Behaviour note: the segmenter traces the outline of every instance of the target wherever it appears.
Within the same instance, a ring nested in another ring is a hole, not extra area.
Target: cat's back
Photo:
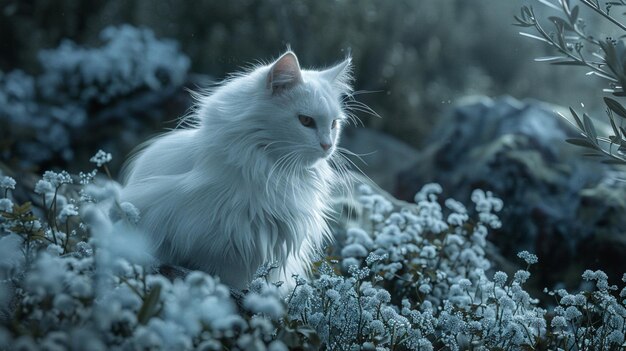
[[[179,130],[174,130],[152,139],[140,146],[128,163],[126,164],[123,174],[124,181],[126,188],[140,182],[149,182],[151,178],[181,174],[188,172],[192,169],[195,161],[194,142],[198,129],[181,129]]]

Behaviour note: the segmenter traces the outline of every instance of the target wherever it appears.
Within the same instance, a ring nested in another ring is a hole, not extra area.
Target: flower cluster
[[[17,186],[12,178],[0,177],[5,194],[0,203],[0,349],[71,349],[77,346],[92,350],[116,349],[187,350],[278,350],[296,349],[428,350],[555,349],[574,350],[597,349],[610,350],[624,347],[626,289],[611,285],[603,271],[586,271],[583,276],[585,290],[571,294],[564,290],[546,291],[555,298],[555,306],[543,306],[523,288],[538,257],[525,251],[519,253],[522,269],[512,272],[496,271],[488,257],[487,232],[500,224],[497,214],[503,203],[490,193],[478,190],[472,194],[472,210],[454,199],[440,201],[441,186],[429,183],[415,196],[416,204],[394,202],[364,185],[358,187],[359,223],[348,228],[335,250],[340,256],[322,258],[310,280],[294,275],[294,289],[280,292],[280,283],[269,283],[270,271],[279,267],[271,264],[261,267],[246,291],[232,291],[204,272],[191,271],[174,278],[159,268],[135,226],[142,214],[133,205],[117,201],[120,186],[91,170],[88,183],[66,172],[45,172],[34,190],[41,200],[32,204],[15,204],[10,192]],[[93,158],[104,163],[111,158],[101,151]]]
[[[101,32],[102,45],[94,48],[85,48],[66,40],[57,48],[38,52],[43,73],[37,76],[31,76],[19,70],[0,72],[0,129],[2,138],[7,138],[6,150],[0,149],[2,155],[8,155],[7,160],[20,159],[18,167],[38,165],[49,160],[68,162],[73,159],[76,145],[86,142],[79,131],[86,129],[96,130],[103,125],[110,125],[113,120],[122,125],[125,132],[139,133],[143,125],[136,118],[147,113],[156,114],[153,107],[168,97],[185,82],[190,64],[188,57],[181,53],[176,42],[164,39],[157,39],[152,31],[125,25],[117,27],[108,27]]]

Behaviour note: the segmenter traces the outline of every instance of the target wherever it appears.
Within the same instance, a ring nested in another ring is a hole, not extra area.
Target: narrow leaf
[[[538,62],[555,61],[553,60],[565,59],[565,57],[563,56],[551,56],[547,57],[539,57],[534,59],[534,61]]]
[[[612,136],[616,136],[615,137],[619,136],[619,130],[616,125],[613,119],[612,114],[609,116],[610,123],[614,133],[616,134]]]
[[[626,118],[626,110],[620,103],[613,99],[608,97],[604,97],[604,101],[608,108],[614,112],[618,115],[623,118]]]
[[[575,6],[572,8],[569,18],[570,16],[570,22],[575,24],[578,18],[579,12],[579,6]]]
[[[550,45],[554,45],[552,43],[545,39],[541,37],[528,33],[523,32],[519,32],[520,35],[524,36],[537,40],[544,42]]]
[[[556,25],[560,33],[564,29],[571,31],[574,31],[574,28],[568,22],[563,19],[559,17],[554,16],[550,16],[549,19],[551,21]]]
[[[547,0],[538,0],[539,2],[543,4],[560,12],[562,12],[562,8],[561,8],[556,5],[552,3]]]
[[[565,140],[565,141],[570,144],[578,146],[587,148],[596,149],[597,147],[596,145],[587,139],[579,138],[569,138]]]
[[[560,61],[558,62],[551,62],[552,65],[564,65],[581,66],[585,66],[585,63],[584,63],[580,61]]]
[[[576,122],[579,128],[579,129],[584,130],[584,128],[583,124],[581,120],[573,108],[569,107],[570,111]]]
[[[585,113],[584,115],[583,113],[583,121],[585,133],[586,133],[590,141],[592,141],[595,145],[597,137],[597,133],[593,124],[589,116]]]

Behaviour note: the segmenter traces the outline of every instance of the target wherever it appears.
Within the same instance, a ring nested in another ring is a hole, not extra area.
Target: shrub
[[[550,45],[558,54],[554,56],[537,58],[536,61],[549,62],[554,65],[568,65],[581,66],[588,70],[587,74],[599,77],[607,81],[609,86],[603,92],[610,93],[617,99],[622,99],[625,95],[626,73],[624,69],[626,61],[626,48],[623,36],[626,32],[626,24],[621,22],[624,16],[616,13],[620,7],[626,6],[626,1],[579,0],[583,9],[587,9],[596,14],[606,23],[614,26],[617,31],[614,36],[603,38],[598,34],[589,31],[581,15],[581,6],[572,4],[570,0],[537,0],[559,13],[548,18],[553,26],[553,31],[548,31],[532,7],[523,6],[520,15],[515,17],[517,26],[534,29],[536,33],[520,32],[520,34]],[[626,130],[622,127],[623,123],[622,119],[626,119],[626,108],[614,98],[603,97],[611,132],[605,134],[602,127],[599,133],[591,119],[585,112],[581,117],[572,107],[570,110],[575,126],[580,132],[581,137],[569,139],[566,142],[586,148],[590,156],[600,156],[605,163],[626,164],[624,153],[626,149]]]
[[[77,146],[104,139],[100,131],[118,126],[126,134],[138,134],[146,124],[145,115],[161,116],[154,109],[155,105],[160,104],[186,81],[189,59],[179,52],[177,44],[173,41],[157,39],[150,30],[125,26],[105,28],[100,35],[102,45],[95,48],[85,48],[65,39],[57,49],[40,51],[39,56],[42,72],[35,77],[18,70],[0,74],[0,136],[3,141],[0,145],[0,159],[20,168],[36,168],[47,163],[58,165],[67,164],[74,159],[74,150],[88,149],[93,146],[81,148]],[[91,132],[89,140],[83,139],[85,129]]]
[[[494,269],[487,255],[487,231],[501,226],[497,214],[504,204],[491,193],[477,190],[472,194],[473,210],[450,198],[440,205],[441,186],[429,183],[415,197],[416,204],[400,204],[362,184],[358,189],[359,225],[348,228],[344,240],[335,244],[340,257],[323,256],[311,280],[295,276],[295,288],[284,296],[266,278],[275,265],[262,266],[246,292],[232,291],[207,274],[195,271],[173,281],[160,274],[134,226],[140,214],[132,204],[116,202],[119,185],[92,171],[75,175],[47,171],[35,187],[35,203],[15,204],[11,194],[17,186],[11,177],[0,177],[3,197],[0,201],[0,272],[3,276],[0,292],[1,312],[0,347],[66,349],[80,347],[92,349],[233,349],[284,350],[290,348],[344,350],[432,350],[436,349],[515,350],[524,348],[581,350],[586,349],[616,350],[623,346],[626,323],[626,287],[616,296],[618,287],[610,285],[603,271],[586,271],[582,278],[590,283],[587,290],[572,294],[564,290],[551,291],[556,306],[547,311],[523,289],[537,257],[527,252],[518,254],[525,267],[511,276]],[[112,157],[101,151],[91,161],[103,169]]]

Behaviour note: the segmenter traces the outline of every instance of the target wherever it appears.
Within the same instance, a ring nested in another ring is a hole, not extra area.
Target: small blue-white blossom
[[[84,185],[92,183],[94,179],[97,174],[97,169],[95,169],[90,172],[86,173],[82,172],[79,173],[79,183],[82,185]]]
[[[416,194],[414,198],[415,202],[419,203],[423,201],[427,201],[433,199],[432,195],[435,197],[443,192],[441,185],[434,183],[430,183],[424,185]]]
[[[139,222],[140,218],[140,213],[139,209],[129,202],[123,202],[120,204],[120,208],[124,215],[127,220],[132,224],[136,224]]]
[[[7,176],[4,176],[0,177],[0,188],[5,189],[15,189],[16,181],[11,177]]]
[[[499,271],[495,273],[493,278],[494,282],[500,286],[501,287],[505,285],[508,278],[507,274],[505,272]]]
[[[535,264],[538,262],[538,258],[536,255],[532,254],[527,251],[522,251],[518,253],[517,256],[522,259],[529,265]]]
[[[96,167],[101,167],[106,164],[110,162],[112,159],[112,155],[109,153],[107,153],[102,150],[98,150],[98,151],[95,155],[90,158],[90,162],[94,163],[98,166]]]
[[[553,328],[560,329],[566,328],[568,326],[566,318],[562,316],[556,316],[552,319],[551,324],[551,325]]]
[[[565,309],[564,315],[567,320],[571,321],[577,318],[582,316],[582,314],[577,308],[573,306],[570,306]]]
[[[368,252],[361,244],[357,243],[352,243],[354,244],[349,244],[342,249],[341,252],[341,256],[346,258],[349,257],[354,257],[363,258],[367,256]]]
[[[519,284],[523,284],[529,279],[530,275],[530,274],[528,271],[524,270],[518,270],[514,275],[514,281],[518,283]]]
[[[4,212],[11,213],[13,209],[14,204],[13,203],[10,199],[6,198],[2,198],[1,200],[0,198],[0,212]]]
[[[54,192],[54,187],[51,182],[50,182],[46,180],[39,180],[36,184],[34,190],[35,193],[42,195],[44,195],[48,193]]]
[[[285,313],[285,308],[281,301],[275,296],[266,296],[256,293],[251,293],[245,296],[244,303],[245,308],[246,308],[254,313],[264,314],[273,319],[277,320],[283,317]]]
[[[67,172],[66,171],[62,171],[58,173],[51,171],[46,171],[43,176],[43,180],[51,184],[53,188],[58,187],[61,185],[66,184],[72,184],[73,182],[71,175]]]
[[[58,220],[62,223],[63,223],[67,222],[68,218],[72,216],[76,216],[80,213],[78,213],[78,208],[73,204],[68,204],[63,207],[58,216]]]

